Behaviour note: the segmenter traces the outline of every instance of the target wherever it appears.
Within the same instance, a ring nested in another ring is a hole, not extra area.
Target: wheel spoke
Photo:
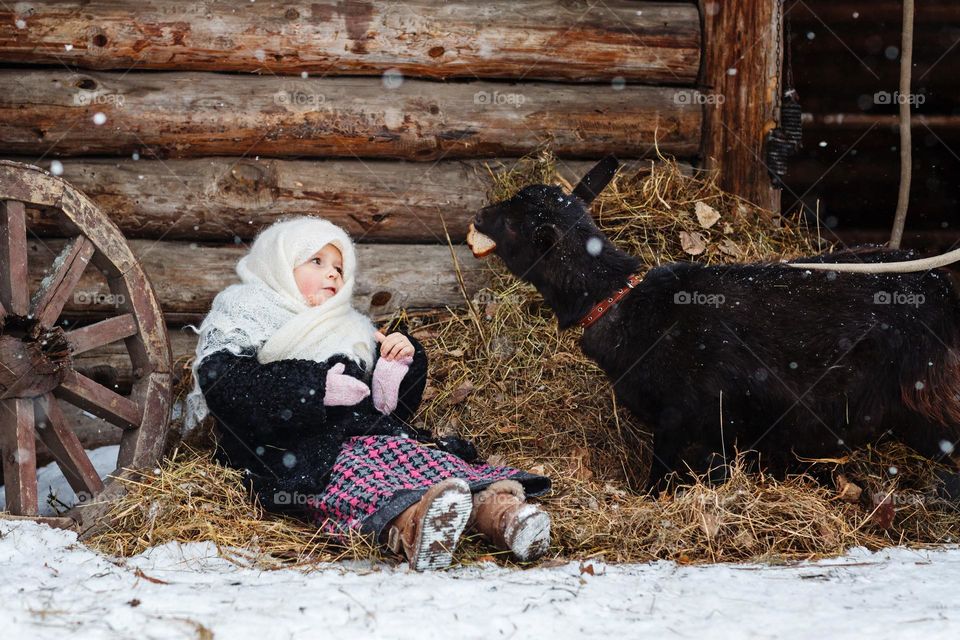
[[[43,327],[50,327],[54,325],[69,297],[79,281],[95,250],[93,243],[84,236],[78,236],[65,246],[53,263],[54,272],[46,276],[34,298],[33,315]]]
[[[72,404],[123,429],[139,429],[142,417],[142,412],[138,404],[118,394],[75,371],[70,371],[62,384],[54,390],[54,394]]]
[[[138,324],[133,314],[125,314],[111,318],[68,332],[64,335],[71,345],[71,354],[78,355],[134,335],[138,332]]]
[[[0,201],[0,300],[9,313],[25,316],[29,313],[29,292],[27,264],[26,220],[24,203],[17,201]]]
[[[48,393],[36,401],[36,416],[37,434],[50,451],[70,485],[78,496],[86,494],[85,498],[89,499],[103,490],[103,483],[77,436],[69,426],[55,397]]]
[[[38,503],[36,469],[36,457],[34,433],[34,411],[32,399],[11,398],[0,401],[0,453],[2,451],[4,484],[7,509],[15,515],[38,515]]]

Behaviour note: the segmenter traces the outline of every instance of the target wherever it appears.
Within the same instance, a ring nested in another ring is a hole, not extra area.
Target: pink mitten
[[[338,363],[329,370],[326,379],[326,387],[324,401],[324,406],[351,406],[357,404],[370,394],[370,390],[363,382],[343,373],[346,366],[342,363]]]
[[[373,400],[374,408],[386,415],[392,413],[396,408],[398,402],[399,386],[413,360],[412,355],[394,360],[389,360],[381,357],[378,361],[372,376]]]

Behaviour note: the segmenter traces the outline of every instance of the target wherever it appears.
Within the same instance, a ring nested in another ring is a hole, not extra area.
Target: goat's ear
[[[533,237],[533,241],[535,246],[540,253],[544,254],[551,250],[560,240],[562,236],[560,229],[554,224],[547,223],[539,226],[534,230]]]
[[[608,155],[598,162],[580,181],[573,191],[573,195],[579,197],[585,204],[590,205],[595,198],[609,183],[615,175],[619,167],[619,161],[612,155]]]

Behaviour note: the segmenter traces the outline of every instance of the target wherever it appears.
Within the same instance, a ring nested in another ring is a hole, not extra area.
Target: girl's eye
[[[322,259],[318,257],[316,257],[310,261],[318,266],[323,266]],[[340,267],[335,267],[335,268],[342,277],[343,273],[343,269]]]

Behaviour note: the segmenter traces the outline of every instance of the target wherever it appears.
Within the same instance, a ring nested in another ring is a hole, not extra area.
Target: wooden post
[[[704,50],[701,74],[701,101],[704,107],[704,126],[702,155],[705,168],[719,171],[719,185],[725,190],[763,207],[780,212],[780,192],[771,182],[765,163],[764,142],[767,133],[776,126],[778,78],[781,70],[782,50],[777,44],[780,39],[779,0],[699,0],[704,29]]]

